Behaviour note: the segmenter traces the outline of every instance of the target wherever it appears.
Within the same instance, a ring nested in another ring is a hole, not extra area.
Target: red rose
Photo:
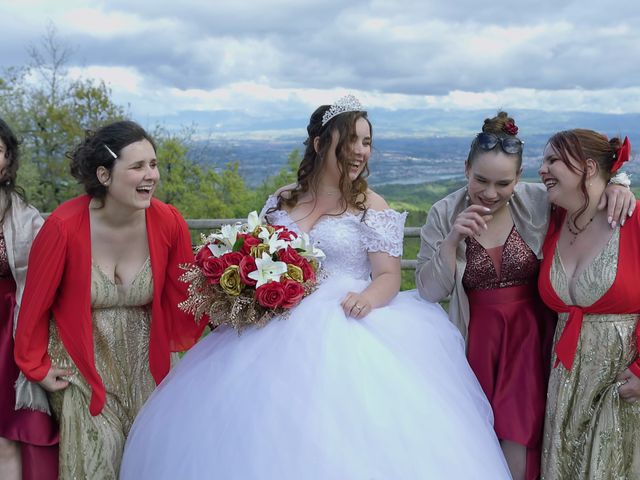
[[[313,266],[306,260],[304,258],[302,263],[298,265],[302,270],[304,279],[304,282],[309,281],[315,282],[316,280],[316,275]]]
[[[279,260],[288,264],[292,264],[298,266],[302,269],[302,263],[304,263],[305,259],[299,255],[297,251],[291,247],[287,247],[286,249],[282,249],[278,251],[278,256]]]
[[[282,304],[282,308],[291,308],[296,305],[300,302],[304,295],[304,287],[299,283],[295,281],[286,279],[282,284],[284,292],[284,300]]]
[[[288,241],[297,238],[297,234],[296,233],[285,228],[284,229],[280,231],[278,235],[278,239],[282,240],[286,240]]]
[[[195,262],[201,269],[203,266],[204,260],[205,260],[211,256],[214,256],[209,248],[210,243],[208,243],[202,247],[197,253],[195,258]]]
[[[239,265],[244,256],[241,252],[230,252],[226,253],[220,257],[226,269],[230,265]]]
[[[262,285],[256,289],[256,299],[261,306],[270,309],[275,309],[282,306],[285,296],[284,289],[281,283],[276,281],[273,281]]]
[[[242,282],[247,285],[252,286],[256,285],[256,280],[249,278],[248,274],[256,270],[257,270],[255,260],[253,257],[246,255],[241,261],[239,265],[239,271]]]
[[[244,238],[244,242],[240,252],[245,255],[250,255],[251,247],[259,245],[262,241],[260,239],[256,238],[249,234],[239,234],[238,237]]]
[[[204,276],[208,278],[208,283],[213,284],[218,284],[223,273],[226,268],[225,264],[221,259],[214,256],[210,256],[204,260],[202,268]]]

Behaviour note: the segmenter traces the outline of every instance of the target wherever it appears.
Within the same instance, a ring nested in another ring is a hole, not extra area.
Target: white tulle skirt
[[[368,285],[365,281],[345,278],[329,280],[284,318],[272,321],[263,328],[246,330],[241,335],[228,328],[218,328],[190,350],[145,404],[134,424],[126,444],[121,471],[121,480],[160,479],[282,480],[433,479],[506,479],[511,478],[493,430],[491,409],[466,360],[462,338],[440,306],[420,300],[415,291],[400,293],[389,306],[375,310],[362,320],[346,318],[339,304],[348,291],[360,292]]]

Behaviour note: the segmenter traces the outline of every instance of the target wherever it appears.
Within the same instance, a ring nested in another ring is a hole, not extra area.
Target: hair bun
[[[482,129],[482,133],[489,133],[497,135],[504,134],[515,136],[518,132],[518,128],[515,123],[514,119],[510,117],[508,113],[504,111],[499,111],[495,117],[485,119]]]

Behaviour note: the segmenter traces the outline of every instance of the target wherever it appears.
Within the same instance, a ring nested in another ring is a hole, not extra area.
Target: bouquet
[[[296,305],[316,288],[318,270],[325,253],[312,245],[307,234],[298,234],[282,226],[264,224],[255,211],[250,214],[246,224],[225,225],[207,236],[202,235],[203,244],[197,248],[195,263],[180,265],[185,272],[179,279],[189,284],[188,298],[178,305],[181,309],[194,315],[197,322],[206,314],[212,327],[228,324],[239,331],[250,325],[262,326],[276,315],[284,313]]]

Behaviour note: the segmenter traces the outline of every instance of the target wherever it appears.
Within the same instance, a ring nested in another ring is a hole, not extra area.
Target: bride
[[[508,470],[492,427],[492,411],[466,360],[462,338],[439,305],[420,300],[415,291],[399,293],[403,230],[406,215],[390,209],[382,197],[368,189],[366,181],[372,138],[371,124],[357,99],[348,95],[331,106],[322,106],[311,115],[305,152],[295,184],[282,188],[268,199],[263,211],[270,223],[306,233],[327,256],[322,266],[327,275],[317,290],[292,310],[287,318],[275,319],[262,328],[247,329],[240,335],[230,327],[219,327],[196,345],[154,392],[137,417],[127,441],[120,479],[343,479],[510,479]]]

